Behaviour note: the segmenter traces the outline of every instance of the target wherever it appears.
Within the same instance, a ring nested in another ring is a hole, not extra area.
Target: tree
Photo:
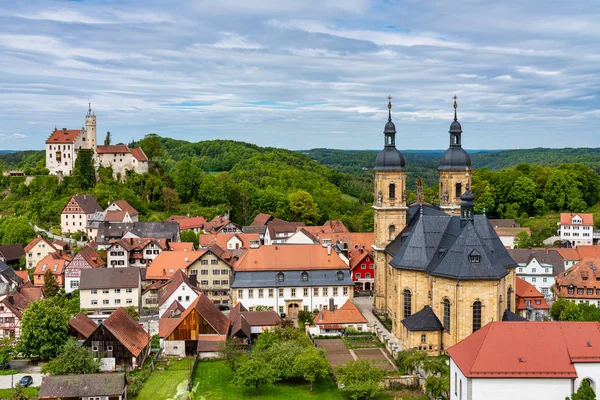
[[[136,321],[140,320],[139,319],[139,314],[135,307],[130,305],[125,308],[125,311]]]
[[[314,323],[314,318],[313,314],[309,311],[305,310],[301,310],[298,314],[298,322],[302,324],[306,324],[313,325]]]
[[[533,240],[526,231],[521,231],[516,235],[514,240],[515,244],[515,248],[519,249],[532,247],[534,244]]]
[[[181,231],[180,235],[181,239],[181,242],[192,242],[196,248],[198,247],[199,243],[199,236],[192,230],[183,230],[185,231]]]
[[[44,281],[43,290],[44,296],[48,298],[56,296],[60,290],[60,288],[52,273],[52,269],[47,269],[44,275]]]
[[[18,217],[5,217],[0,220],[0,244],[7,245],[17,243],[25,245],[33,239],[36,234],[30,222],[26,216],[20,216]]]
[[[348,362],[335,368],[335,372],[338,383],[343,385],[342,391],[348,395],[353,400],[371,399],[375,397],[383,390],[379,384],[384,375],[383,371],[375,366],[372,362],[359,359]]]
[[[233,381],[237,386],[243,386],[254,387],[256,395],[259,395],[259,385],[271,385],[278,380],[278,375],[276,370],[267,362],[261,357],[253,353],[251,357],[245,359],[240,363]]]
[[[107,131],[106,136],[104,141],[104,145],[107,146],[111,144],[111,132],[109,131]]]
[[[7,336],[0,340],[0,364],[5,364],[9,362],[11,360],[14,353],[13,338],[9,337],[11,336]]]
[[[42,367],[42,372],[51,375],[89,374],[100,372],[101,363],[99,359],[95,359],[91,351],[84,346],[78,346],[74,338],[69,338],[62,348],[57,356]]]
[[[450,399],[450,383],[449,374],[440,376],[434,375],[430,375],[426,378],[425,383],[425,389],[426,393],[430,395],[430,398],[436,399],[442,397],[446,399]]]
[[[323,350],[311,346],[304,349],[304,351],[297,356],[295,360],[295,368],[300,376],[307,381],[310,382],[310,391],[313,392],[313,384],[316,379],[327,377],[331,369],[328,361]]]
[[[175,190],[167,187],[163,187],[162,190],[162,196],[161,196],[164,207],[167,212],[171,211],[179,206],[180,202],[178,194]]]
[[[226,341],[220,345],[219,349],[219,353],[221,357],[225,360],[230,367],[233,372],[236,372],[242,357],[246,351],[242,347],[240,339],[235,337],[227,337]]]
[[[571,398],[573,400],[596,400],[596,395],[593,388],[591,387],[590,382],[585,378],[581,383],[576,393],[573,394]]]
[[[292,339],[292,341],[284,341],[277,343],[264,353],[266,360],[274,369],[277,373],[278,378],[285,380],[294,379],[302,376],[296,368],[295,360],[303,351],[306,347],[301,343]]]
[[[318,208],[315,203],[311,194],[303,190],[299,190],[292,193],[289,197],[289,207],[292,219],[304,221],[308,224],[315,224],[319,221]]]
[[[39,356],[42,360],[47,360],[56,356],[68,337],[68,318],[65,312],[53,304],[52,299],[44,299],[30,303],[23,313],[21,325],[21,334],[20,339],[17,345],[17,350],[27,357],[35,355]]]
[[[94,186],[96,182],[95,169],[93,159],[93,154],[92,150],[84,149],[80,149],[77,153],[77,157],[74,164],[73,174],[77,187],[85,189],[90,188]]]
[[[164,148],[161,142],[161,137],[155,133],[151,133],[146,135],[143,139],[139,141],[139,145],[143,150],[146,155],[149,159],[154,161],[158,158],[164,156],[165,152]]]
[[[15,387],[14,391],[12,391],[10,395],[9,400],[27,400],[31,399],[25,394],[24,389],[18,382]]]

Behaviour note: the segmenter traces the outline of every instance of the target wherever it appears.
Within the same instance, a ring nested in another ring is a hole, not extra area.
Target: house
[[[61,230],[63,234],[68,234],[78,232],[84,232],[88,224],[88,219],[92,217],[94,213],[98,212],[103,210],[92,195],[76,195],[71,198],[61,212]]]
[[[111,167],[115,178],[120,176],[123,181],[127,171],[133,171],[139,174],[147,173],[149,169],[149,162],[147,157],[141,148],[130,148],[126,145],[120,144],[115,145],[99,145],[96,149],[95,166]]]
[[[522,227],[498,227],[494,229],[499,238],[504,245],[505,248],[510,249],[515,249],[515,238],[519,233],[524,232],[529,236],[531,236],[530,228]]]
[[[198,343],[204,337],[208,335],[212,336],[217,335],[227,335],[229,330],[230,321],[206,295],[200,295],[185,311],[177,302],[173,305],[177,307],[176,312],[166,312],[159,321],[159,335],[161,339],[161,346],[164,350],[163,354],[166,356],[192,356],[196,354],[198,350]]]
[[[66,294],[79,289],[81,270],[88,268],[99,268],[106,267],[106,264],[100,256],[92,247],[86,246],[77,253],[64,269],[65,289]]]
[[[88,218],[88,223],[86,227],[87,236],[89,241],[96,241],[98,236],[98,230],[100,226],[106,223],[132,223],[133,219],[127,211],[110,211],[106,210],[96,212]]]
[[[170,242],[167,244],[169,252],[170,251],[197,251],[193,242]]]
[[[122,307],[127,307],[132,306],[139,312],[141,304],[141,289],[140,268],[129,267],[131,268],[90,268],[81,270],[80,285],[80,308],[87,310],[91,319],[101,323],[116,310]]]
[[[4,297],[0,302],[0,338],[11,337],[17,342],[20,337],[20,325],[23,312],[31,302],[42,299],[43,297],[42,290],[33,286],[29,283],[20,287],[10,293],[8,287],[4,285],[2,296]]]
[[[360,332],[368,332],[368,321],[356,307],[351,300],[347,300],[340,308],[336,309],[330,304],[329,310],[321,310],[315,319],[315,323],[314,334],[319,335],[335,334],[338,335],[350,328]],[[329,302],[333,302],[332,298]]]
[[[203,250],[197,261],[187,267],[187,273],[192,283],[194,284],[217,305],[227,305],[231,304],[231,283],[232,279],[233,265],[237,261],[234,252],[238,252],[241,250],[225,250],[217,245],[213,245]]]
[[[127,312],[123,307],[120,307],[98,326],[94,332],[90,334],[83,344],[83,346],[91,350],[95,358],[100,357],[102,363],[101,370],[106,371],[135,369],[142,366],[150,351],[150,336]]]
[[[34,272],[34,286],[43,287],[44,285],[44,276],[47,270],[51,270],[54,278],[60,287],[64,288],[64,273],[65,267],[73,260],[64,251],[60,250],[49,254],[38,263]]]
[[[265,226],[274,221],[279,222],[288,222],[279,219],[269,214],[263,213],[258,213],[254,218],[250,226]]]
[[[562,241],[568,241],[573,247],[577,247],[581,245],[593,245],[594,217],[592,213],[560,213],[560,219],[558,233]]]
[[[163,239],[167,241],[176,242],[180,242],[179,225],[175,222],[144,222],[122,223],[113,223],[105,222],[98,227],[98,231],[97,242],[99,249],[107,249],[113,241],[119,240],[125,238],[142,238]]]
[[[119,400],[127,400],[127,381],[124,373],[98,373],[96,374],[68,375],[48,376],[43,376],[42,381],[38,395],[38,399],[59,400],[69,399],[94,400],[102,399]]]
[[[175,221],[179,224],[180,232],[186,230],[191,230],[197,234],[202,233],[207,222],[203,216],[199,216],[197,217],[183,217]]]
[[[488,220],[494,229],[499,228],[519,228],[521,227],[520,223],[517,222],[513,219],[488,219]]]
[[[4,262],[0,261],[0,287],[5,286],[12,290],[16,288],[24,283],[24,281],[17,273],[13,268],[9,266]],[[0,290],[0,292],[4,292],[4,290]]]
[[[232,222],[228,218],[221,216],[215,216],[211,221],[207,222],[204,226],[204,232],[211,233],[242,233],[241,226]]]
[[[510,249],[508,251],[513,260],[518,263],[517,272],[518,277],[530,283],[548,298],[552,297],[551,289],[555,282],[555,276],[563,273],[565,269],[564,260],[559,251],[547,248],[545,249]]]
[[[541,321],[550,316],[550,308],[545,300],[545,296],[530,283],[520,278],[516,278],[516,313],[530,321]]]
[[[265,232],[264,241],[264,245],[279,244],[285,243],[287,239],[293,235],[298,229],[298,227],[303,227],[306,225],[302,222],[278,222],[268,224]]]
[[[196,351],[199,358],[204,359],[221,358],[220,351],[221,347],[226,343],[227,335],[203,335],[199,337],[197,346]]]
[[[260,238],[258,233],[238,233],[226,234],[220,233],[222,234],[203,234],[199,235],[199,247],[202,248],[209,247],[215,244],[224,249],[232,250],[245,248],[258,247],[260,244]]]
[[[562,297],[570,301],[577,303],[593,304],[600,308],[600,272],[597,267],[600,267],[600,258],[584,258],[576,264],[555,277],[555,283],[553,288],[555,297]]]
[[[78,340],[84,341],[95,331],[98,326],[98,324],[92,320],[85,314],[83,312],[79,312],[78,314],[69,321],[68,331],[69,335],[74,337]]]
[[[183,270],[177,270],[169,280],[158,289],[159,313],[159,318],[161,318],[174,301],[178,301],[178,303],[186,309],[192,302],[194,302],[201,292],[190,281],[185,271]]]
[[[128,212],[127,213],[131,219],[131,222],[139,222],[139,212],[126,201],[121,199],[122,200],[117,200],[113,202],[107,207],[106,211]]]
[[[242,229],[243,233],[248,234],[255,234],[259,236],[259,245],[264,243],[264,238],[266,233],[267,227],[266,225],[257,225],[255,226],[243,226]]]
[[[594,390],[598,388],[598,371],[600,367],[600,347],[595,344],[600,342],[600,324],[596,322],[491,322],[447,350],[450,357],[450,400],[541,399],[563,399],[577,391],[583,380],[588,380]]]
[[[65,250],[62,246],[47,240],[42,237],[39,235],[34,239],[25,247],[26,259],[26,266],[28,269],[35,268],[40,261],[49,254],[55,252],[59,250]]]
[[[196,262],[204,253],[204,251],[189,252],[185,251],[162,251],[146,269],[146,281],[161,281],[166,282],[172,277],[177,270],[182,270],[187,271],[188,267]]]
[[[159,300],[158,293],[161,286],[166,283],[163,281],[159,280],[153,283],[148,286],[144,285],[142,293],[141,299],[143,308],[151,309],[155,309],[159,307]]]
[[[375,279],[374,258],[373,251],[366,247],[356,245],[354,249],[349,254],[349,259],[352,278],[355,283],[355,289],[360,290],[373,290],[373,287]]]
[[[168,243],[166,239],[162,238],[137,238],[129,237],[112,242],[107,249],[107,263],[109,267],[131,267],[146,268],[153,260],[157,258],[160,253],[168,248]]]
[[[287,244],[315,244],[319,243],[319,241],[316,236],[315,236],[306,229],[306,227],[299,227],[297,231],[287,238],[285,242]]]
[[[575,248],[557,248],[556,251],[561,255],[564,260],[564,269],[567,269],[580,261],[585,258],[600,258],[600,246],[596,245],[586,246],[588,245],[582,245]]]
[[[265,306],[279,313],[284,313],[294,319],[300,310],[326,310],[329,305],[329,298],[334,297],[334,307],[341,307],[347,300],[352,298],[354,285],[349,268],[339,256],[328,247],[315,244],[295,245],[267,245],[249,250],[236,262],[232,285],[233,306],[241,301],[251,312],[257,305]]]
[[[235,307],[230,311],[230,319],[231,323],[230,336],[240,338],[244,344],[248,344],[250,340],[255,340],[259,334],[263,333],[265,330],[269,330],[282,325],[282,320],[278,314],[274,311],[269,311],[265,310],[261,311],[249,311],[244,307],[242,303],[237,303]]]
[[[23,284],[27,284],[25,283],[31,282],[28,270],[15,270],[14,273],[20,278],[21,278]]]
[[[22,246],[19,244],[12,244],[8,245],[0,246],[0,261],[10,264],[18,264],[21,257],[25,257],[26,253]]]
[[[427,351],[429,355],[438,354],[443,347],[443,338],[444,326],[430,306],[426,305],[420,310],[402,320],[402,339],[404,347]]]
[[[343,233],[347,233],[349,232],[345,225],[344,225],[342,221],[338,220],[328,220],[321,226],[308,226],[304,227],[308,232],[316,236],[322,234]]]

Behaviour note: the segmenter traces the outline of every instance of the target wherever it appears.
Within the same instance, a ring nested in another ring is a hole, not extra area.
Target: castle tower
[[[438,169],[439,173],[439,205],[440,209],[447,213],[456,215],[459,213],[461,201],[460,197],[464,192],[467,185],[471,186],[471,160],[469,154],[461,147],[461,138],[462,130],[461,125],[457,119],[457,109],[456,96],[454,96],[454,120],[450,127],[450,146],[442,155]]]
[[[391,118],[391,97],[388,97],[389,117],[384,129],[384,148],[377,156],[374,169],[375,177],[373,210],[374,208],[374,242],[373,246],[375,258],[375,308],[384,309],[388,308],[385,296],[385,290],[387,271],[385,248],[406,226],[406,172],[404,156],[395,147],[395,138],[396,130]]]
[[[82,147],[87,149],[91,149],[95,151],[96,147],[96,118],[95,114],[91,111],[91,103],[89,103],[89,107],[86,116],[86,121],[85,134],[83,142],[84,143]]]

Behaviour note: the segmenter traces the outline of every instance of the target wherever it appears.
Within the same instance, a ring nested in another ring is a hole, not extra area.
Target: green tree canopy
[[[77,185],[82,189],[86,189],[90,188],[94,186],[96,182],[95,167],[94,168],[93,154],[92,150],[84,149],[80,149],[77,153],[77,157],[74,164],[73,172],[73,176]]]
[[[384,375],[384,371],[377,367],[370,361],[360,359],[350,361],[335,368],[335,373],[338,382],[344,386],[342,390],[350,399],[355,400],[371,399],[375,397],[383,390],[379,384]]]
[[[68,317],[64,311],[56,306],[51,299],[44,299],[30,303],[23,313],[21,324],[21,335],[17,346],[17,350],[27,357],[34,356],[39,356],[42,360],[47,360],[56,356],[66,341],[68,336]]]
[[[584,379],[581,383],[576,393],[573,394],[571,398],[573,400],[596,400],[596,395],[588,380]]]
[[[259,395],[259,385],[271,385],[278,380],[278,374],[271,364],[267,362],[257,353],[253,353],[251,357],[248,357],[242,360],[233,379],[233,383],[239,386],[243,386],[254,387],[256,395]]]
[[[56,296],[60,290],[60,287],[55,279],[51,268],[48,268],[44,274],[44,279],[43,292],[45,297],[48,298]]]
[[[199,242],[199,236],[192,230],[185,230],[180,232],[181,243],[182,242],[192,242],[196,248],[198,248]]]
[[[312,346],[308,346],[295,358],[295,369],[298,375],[310,383],[310,391],[313,392],[313,385],[315,380],[321,378],[326,378],[329,374],[331,370],[329,363],[325,355],[325,353],[322,349],[318,349]]]
[[[100,372],[101,363],[99,359],[95,359],[91,351],[84,346],[78,346],[74,338],[69,338],[63,346],[57,356],[42,367],[42,372],[51,375],[90,374]]]
[[[235,337],[227,337],[225,342],[220,345],[219,349],[219,353],[221,357],[225,360],[230,367],[233,372],[236,372],[240,362],[245,353],[245,351],[242,346],[240,339]]]
[[[291,219],[296,221],[297,220],[303,221],[310,225],[316,224],[318,222],[319,218],[318,208],[310,194],[304,190],[299,190],[292,193],[289,197],[289,207],[291,215]]]

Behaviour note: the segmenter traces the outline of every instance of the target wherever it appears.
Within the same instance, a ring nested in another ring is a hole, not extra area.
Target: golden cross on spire
[[[392,97],[391,95],[388,95],[387,100],[388,98],[388,109],[391,109],[392,107],[391,103]]]
[[[457,102],[456,101],[458,97],[455,95],[453,96],[454,102],[454,107],[456,110],[457,106]]]

